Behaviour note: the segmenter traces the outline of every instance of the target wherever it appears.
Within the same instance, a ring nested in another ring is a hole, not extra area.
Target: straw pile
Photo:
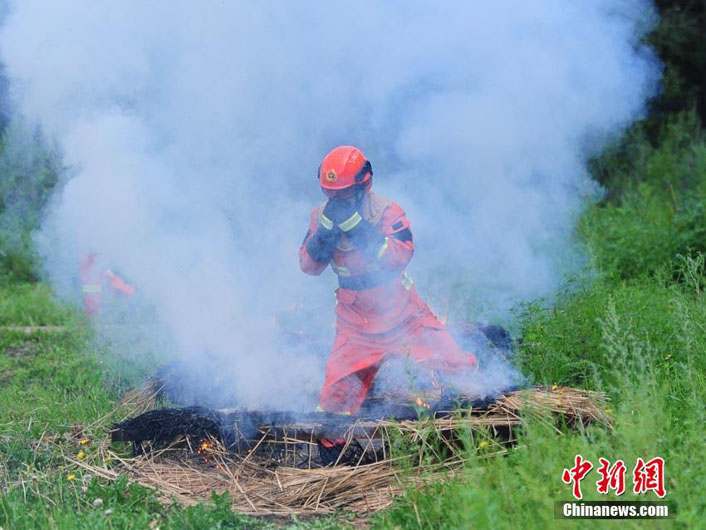
[[[544,387],[511,392],[483,409],[457,410],[416,421],[351,421],[343,435],[347,445],[340,455],[353,453],[357,457],[339,461],[333,466],[317,467],[315,458],[320,447],[315,438],[315,430],[305,425],[284,425],[275,437],[270,426],[260,432],[260,439],[245,452],[228,451],[217,438],[203,439],[195,445],[189,438],[181,437],[167,448],[154,450],[132,458],[124,458],[104,444],[103,454],[90,461],[69,459],[76,465],[106,479],[114,480],[126,473],[131,480],[158,491],[166,501],[173,499],[186,505],[210,500],[212,493],[229,492],[234,509],[244,513],[263,515],[330,513],[343,509],[363,514],[383,509],[391,504],[393,497],[411,486],[420,486],[430,481],[444,481],[461,472],[467,461],[505,453],[513,442],[513,431],[527,415],[553,425],[560,419],[568,425],[586,425],[592,422],[610,423],[605,411],[606,397],[599,393],[563,387]],[[143,411],[147,401],[133,397],[132,401]],[[298,435],[288,438],[287,430]],[[309,431],[309,440],[300,435]],[[479,438],[489,443],[478,444]]]
[[[154,409],[164,389],[165,383],[161,380],[156,378],[152,378],[143,386],[126,392],[123,396],[119,404],[119,408],[130,411],[130,415],[138,415],[150,410]]]
[[[82,460],[68,459],[75,464],[100,477],[115,481],[121,474],[127,474],[131,480],[159,491],[165,502],[173,499],[184,505],[191,505],[210,500],[213,492],[230,494],[233,509],[243,513],[258,515],[325,514],[343,509],[362,514],[380,510],[390,505],[394,496],[401,493],[411,485],[422,485],[430,481],[447,480],[461,464],[461,460],[445,462],[407,471],[400,464],[399,460],[392,459],[366,465],[303,469],[292,468],[284,466],[272,469],[258,458],[242,458],[226,451],[215,442],[208,450],[208,456],[196,458],[185,448],[175,448],[131,459],[123,459],[112,452],[105,453],[118,465],[93,465]]]

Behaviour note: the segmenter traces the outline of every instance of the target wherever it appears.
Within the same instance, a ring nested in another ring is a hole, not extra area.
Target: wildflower
[[[610,414],[612,411],[612,409],[608,408],[606,408],[605,411],[605,413]]]
[[[85,458],[86,454],[84,453],[86,452],[80,451],[79,452],[77,455],[78,458],[81,459]]]
[[[70,481],[72,481],[76,479],[76,478],[75,474],[71,474],[67,476],[67,480]]]
[[[556,384],[553,384],[551,388],[552,391],[556,391],[558,387]]]
[[[483,440],[479,443],[479,447],[482,449],[484,449],[488,447],[488,441],[484,440]]]
[[[83,439],[81,439],[79,443],[82,445],[87,445],[89,443],[89,439],[85,438]]]

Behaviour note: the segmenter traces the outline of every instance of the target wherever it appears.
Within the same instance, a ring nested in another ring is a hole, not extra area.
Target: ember
[[[428,410],[431,409],[431,405],[427,402],[423,400],[419,396],[415,398],[415,403],[417,406]]]

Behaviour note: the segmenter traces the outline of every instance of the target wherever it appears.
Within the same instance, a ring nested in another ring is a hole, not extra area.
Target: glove
[[[323,263],[330,261],[341,234],[340,230],[329,219],[324,216],[318,225],[316,232],[306,245],[306,249],[312,259],[318,262]]]
[[[326,219],[330,219],[336,226],[342,223],[358,212],[355,204],[346,200],[338,198],[333,198],[329,199],[323,211],[323,215]]]
[[[326,220],[330,219],[334,224],[334,229],[338,229],[349,237],[354,246],[370,259],[377,257],[377,253],[384,243],[385,239],[383,235],[372,225],[369,222],[365,221],[354,203],[338,198],[332,198],[328,202],[322,214]]]

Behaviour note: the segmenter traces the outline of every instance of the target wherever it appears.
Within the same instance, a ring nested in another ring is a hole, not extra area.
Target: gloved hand
[[[361,213],[359,212],[355,203],[339,198],[331,198],[328,202],[323,212],[324,217],[331,219],[334,224],[344,233],[349,233],[362,222],[364,222]]]
[[[336,225],[345,221],[358,212],[355,203],[339,198],[330,198],[328,201],[323,211],[323,216],[328,219],[329,219]]]
[[[311,258],[318,262],[323,263],[330,261],[331,258],[341,234],[341,232],[333,222],[325,216],[323,216],[317,227],[315,234],[306,244],[306,248]]]
[[[354,203],[338,198],[332,198],[328,202],[323,212],[324,218],[330,219],[339,230],[350,238],[354,246],[370,259],[375,258],[385,241],[384,236],[372,225],[369,222],[365,221]]]

